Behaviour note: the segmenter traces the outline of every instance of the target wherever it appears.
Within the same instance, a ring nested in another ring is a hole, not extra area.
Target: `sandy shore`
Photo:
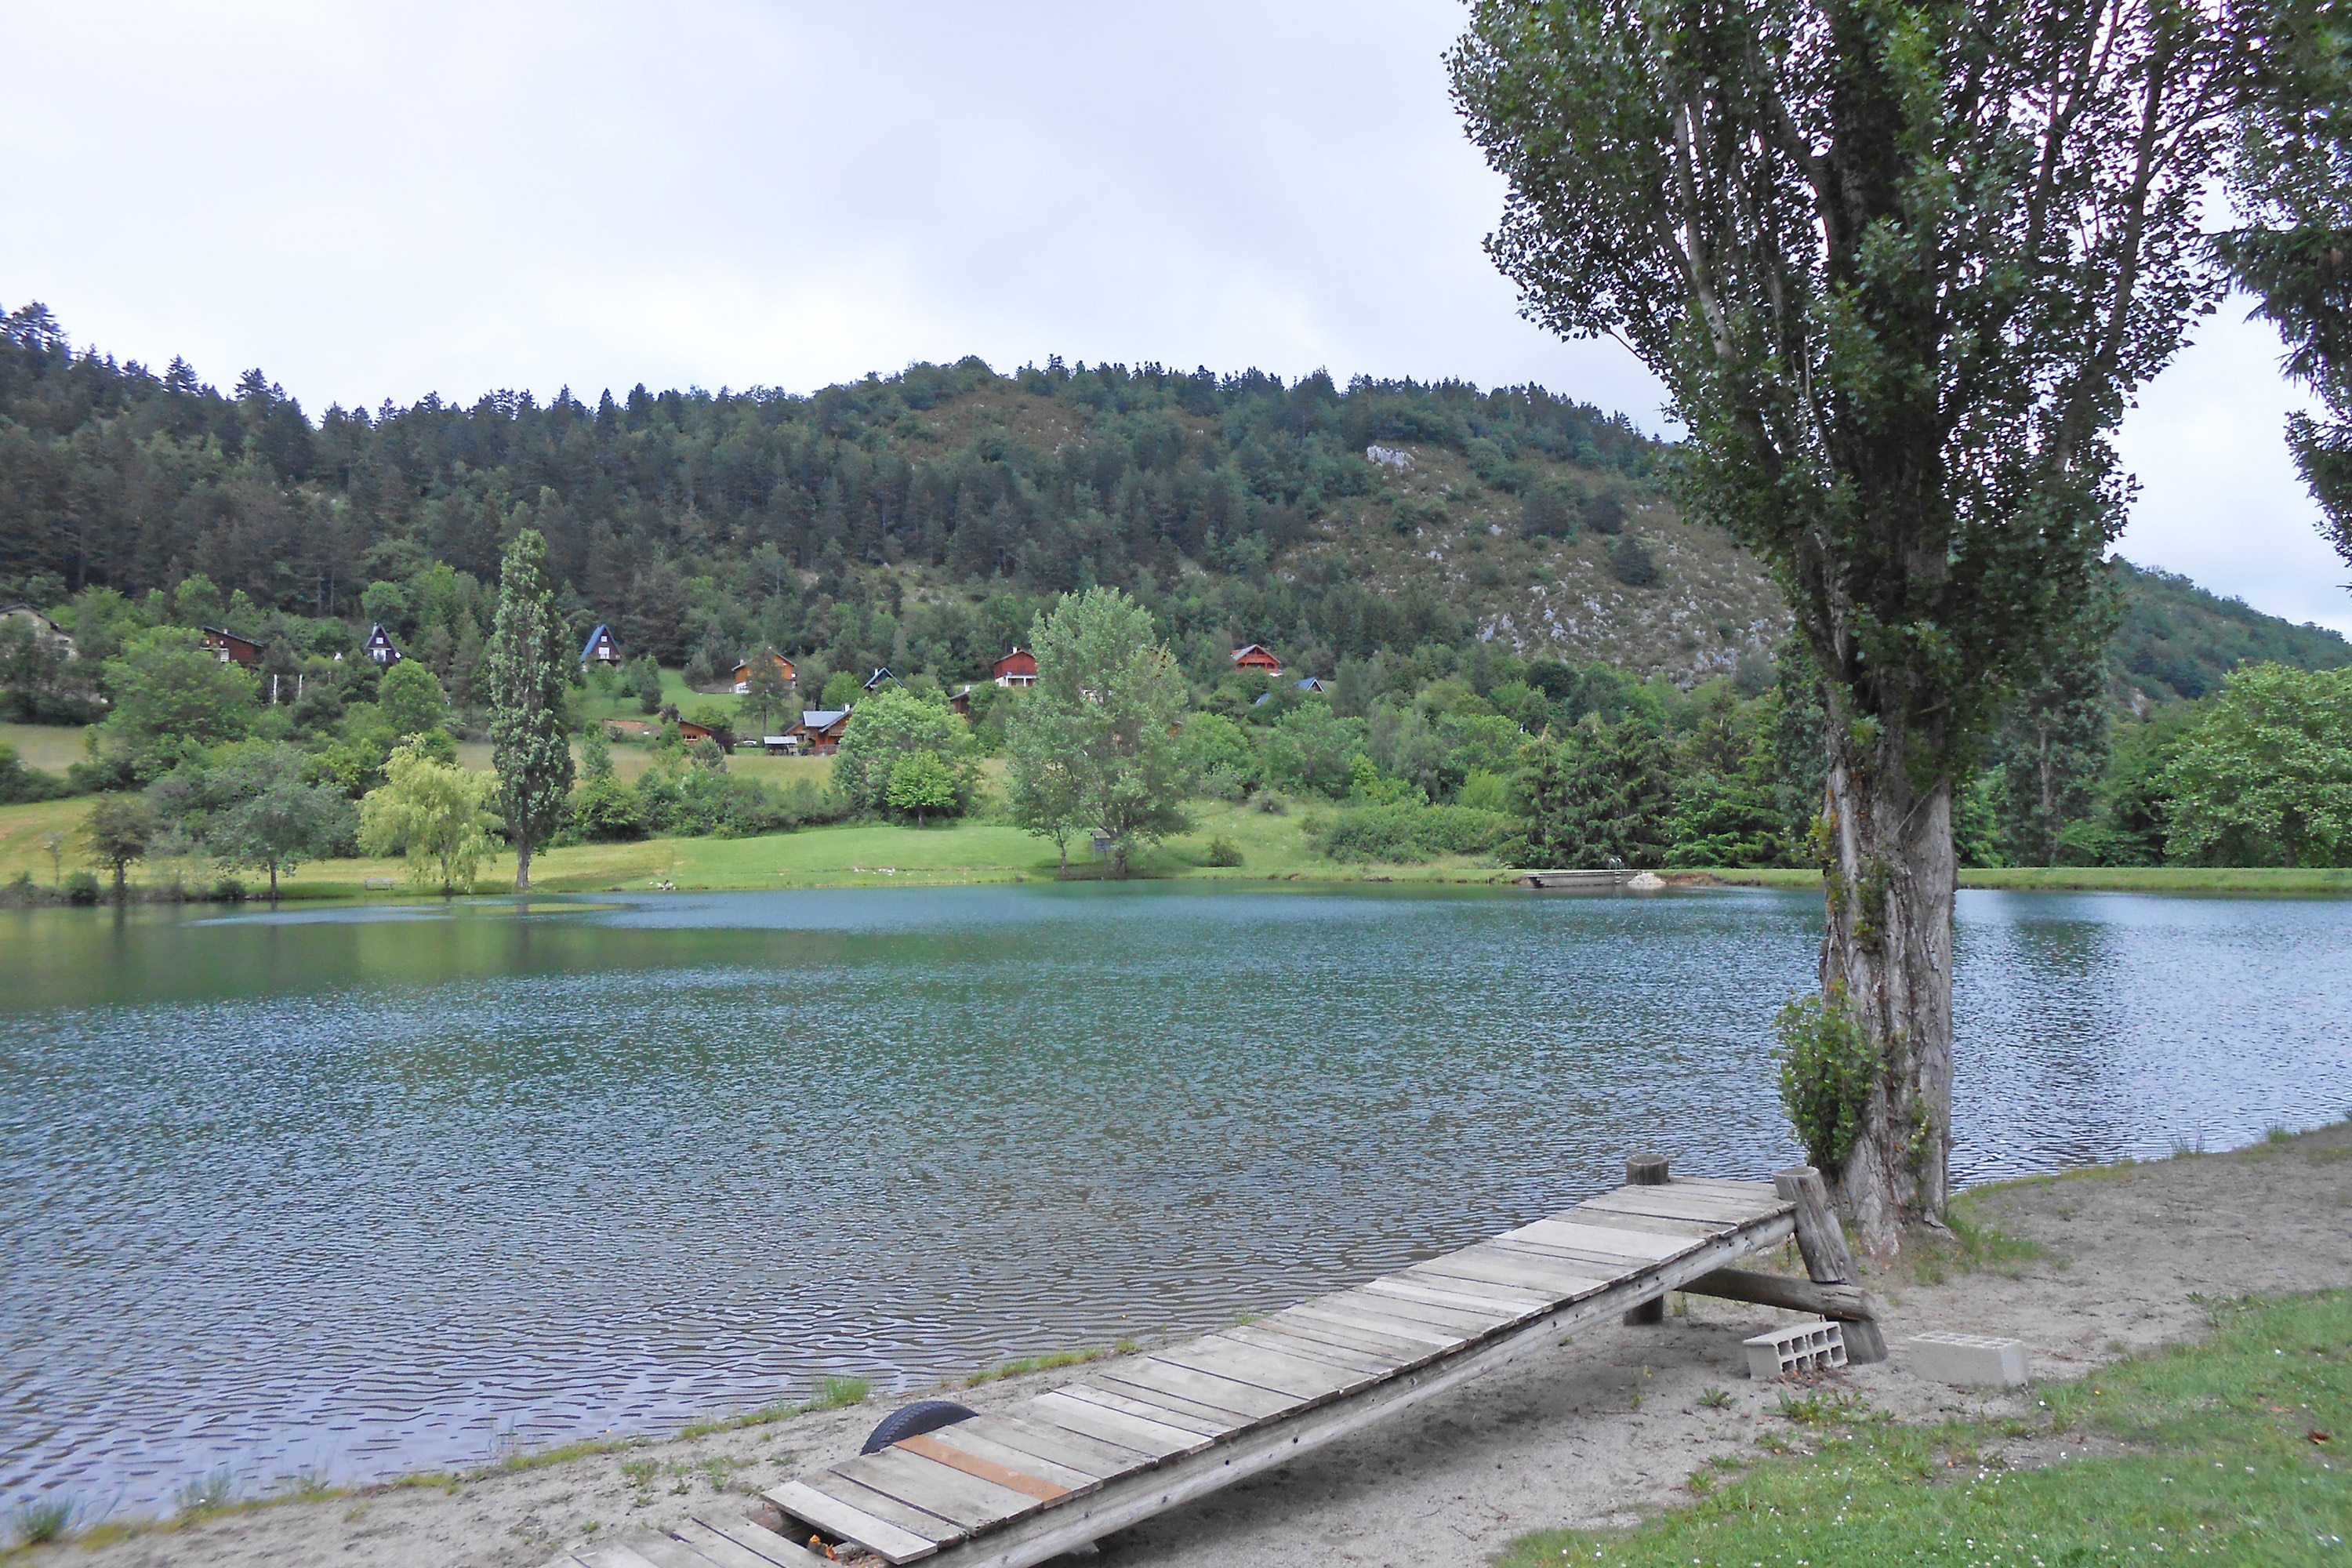
[[[1747,1451],[1787,1426],[1772,1413],[1781,1390],[1744,1378],[1739,1341],[1784,1315],[1694,1297],[1687,1314],[1646,1330],[1611,1325],[1584,1332],[1547,1361],[1495,1375],[1300,1462],[1102,1542],[1098,1568],[1243,1568],[1314,1561],[1385,1565],[1475,1564],[1531,1529],[1627,1523],[1689,1500],[1688,1478],[1712,1456]],[[1900,1340],[1928,1328],[2013,1335],[2030,1343],[2038,1377],[2073,1378],[2121,1354],[2197,1336],[2206,1321],[2200,1298],[2352,1286],[2352,1124],[2281,1143],[2006,1187],[1979,1200],[1979,1216],[2050,1252],[2009,1272],[1973,1272],[1930,1284],[1890,1275],[1873,1281],[1892,1302],[1892,1361],[1852,1373],[1851,1388],[1901,1420],[2030,1409],[2032,1394],[1979,1397],[1911,1376]],[[407,1487],[242,1513],[102,1546],[47,1548],[25,1561],[123,1568],[230,1564],[471,1565],[534,1568],[562,1549],[720,1506],[713,1492],[755,1490],[849,1455],[887,1406],[878,1403],[688,1440],[656,1443],[442,1488]],[[1070,1378],[1067,1371],[1005,1380],[954,1395],[979,1409],[1003,1407]],[[2020,1438],[2013,1462],[2037,1462],[2048,1438]],[[1730,1393],[1721,1409],[1697,1403],[1709,1387]]]

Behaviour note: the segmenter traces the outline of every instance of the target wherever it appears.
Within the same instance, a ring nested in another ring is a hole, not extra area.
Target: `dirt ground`
[[[1551,1358],[1507,1369],[1298,1462],[1103,1541],[1093,1568],[1253,1568],[1314,1561],[1412,1568],[1483,1563],[1519,1534],[1542,1527],[1621,1525],[1690,1500],[1689,1477],[1712,1456],[1745,1452],[1789,1426],[1774,1414],[1783,1388],[1746,1379],[1739,1341],[1787,1315],[1706,1299],[1681,1298],[1689,1310],[1651,1329],[1610,1324],[1580,1333]],[[1927,1284],[1892,1269],[1871,1281],[1891,1302],[1890,1362],[1852,1371],[1846,1384],[1877,1408],[1906,1420],[2030,1410],[2033,1394],[1972,1394],[1913,1377],[1902,1341],[1927,1329],[2021,1337],[2039,1378],[2070,1379],[2117,1356],[2197,1336],[2211,1298],[2352,1285],[2352,1123],[2241,1152],[2095,1171],[2003,1188],[1977,1200],[1978,1216],[2050,1252],[2009,1272],[1978,1270]],[[713,1489],[754,1490],[851,1455],[882,1411],[878,1404],[489,1477],[451,1489],[413,1487],[236,1514],[89,1551],[52,1547],[28,1561],[121,1568],[266,1564],[535,1568],[558,1552],[730,1504]],[[955,1395],[980,1409],[1001,1408],[1071,1379],[1067,1370],[995,1383]],[[1698,1403],[1711,1387],[1730,1394],[1719,1409]]]

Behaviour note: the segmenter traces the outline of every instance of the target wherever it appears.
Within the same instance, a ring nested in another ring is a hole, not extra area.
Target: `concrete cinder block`
[[[1919,1376],[1959,1386],[2019,1386],[2028,1382],[2026,1348],[2020,1340],[1938,1331],[1914,1335],[1906,1342],[1913,1371]]]
[[[1766,1381],[1797,1371],[1824,1370],[1846,1366],[1847,1357],[1842,1325],[1834,1321],[1819,1321],[1789,1325],[1744,1340],[1750,1378]]]

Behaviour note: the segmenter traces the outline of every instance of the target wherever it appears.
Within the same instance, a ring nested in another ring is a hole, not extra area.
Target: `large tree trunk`
[[[1951,958],[1956,864],[1950,783],[1942,780],[1922,794],[1907,776],[1903,739],[1888,732],[1865,746],[1844,722],[1833,722],[1823,825],[1828,878],[1828,922],[1820,961],[1824,990],[1842,988],[1856,1020],[1883,1056],[1863,1131],[1838,1176],[1839,1197],[1870,1252],[1889,1257],[1898,1249],[1906,1225],[1943,1215],[1947,1198],[1953,1066]]]
[[[528,836],[518,836],[516,842],[518,859],[514,889],[519,892],[530,891],[530,868],[532,853],[532,847]]]

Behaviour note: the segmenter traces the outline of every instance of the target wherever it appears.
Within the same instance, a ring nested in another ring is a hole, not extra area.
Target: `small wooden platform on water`
[[[561,1556],[554,1568],[816,1568],[827,1559],[802,1542],[864,1547],[892,1565],[935,1558],[939,1568],[1019,1568],[1054,1557],[1283,1462],[1556,1343],[1561,1335],[1622,1312],[1629,1322],[1659,1321],[1667,1292],[1682,1290],[1766,1302],[1846,1320],[1853,1360],[1882,1359],[1875,1303],[1855,1283],[1853,1264],[1817,1173],[1801,1168],[1763,1183],[1669,1177],[1664,1159],[1642,1155],[1627,1162],[1630,1184],[1473,1246],[1251,1322],[1102,1366],[1005,1413],[976,1415],[766,1491],[789,1533],[723,1514]],[[1732,1261],[1794,1239],[1804,1252],[1811,1281],[1730,1268]]]

